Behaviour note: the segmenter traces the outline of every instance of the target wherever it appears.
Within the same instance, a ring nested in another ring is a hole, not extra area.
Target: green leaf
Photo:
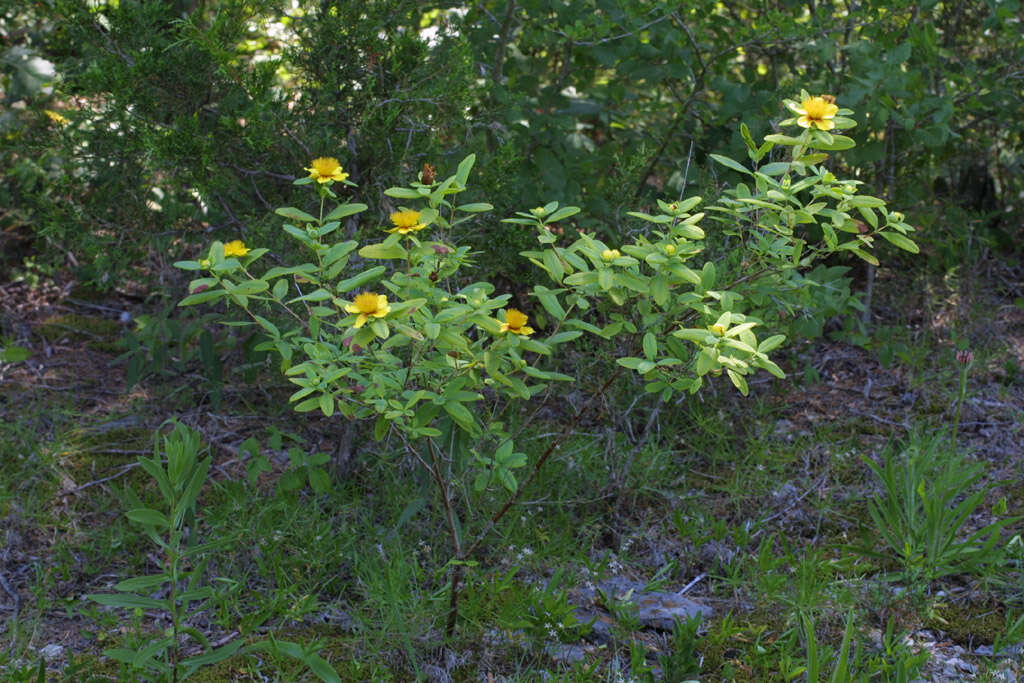
[[[705,375],[717,365],[717,351],[710,347],[703,347],[697,357],[696,372],[699,376]]]
[[[121,581],[113,587],[118,591],[133,592],[150,591],[163,585],[171,579],[168,575],[163,573],[149,576],[131,578]]]
[[[385,190],[384,194],[390,197],[402,199],[422,199],[424,195],[413,189],[402,187],[393,187]]]
[[[564,219],[574,215],[581,211],[580,207],[571,206],[567,206],[559,209],[544,219],[546,223],[553,223]]]
[[[716,154],[709,154],[710,157],[718,163],[736,171],[749,175],[753,175],[751,171],[738,162],[728,157]]]
[[[544,250],[542,258],[544,267],[555,282],[561,282],[565,274],[565,270],[563,265],[557,254],[552,250]]]
[[[23,361],[31,356],[31,352],[27,348],[18,346],[11,345],[0,349],[0,363],[11,363]]]
[[[308,469],[308,478],[311,489],[318,494],[323,494],[331,491],[331,482],[330,477],[324,469],[316,467]]]
[[[374,439],[379,442],[386,436],[390,428],[391,424],[390,420],[381,415],[376,421],[374,425]]]
[[[744,377],[731,369],[725,369],[728,375],[733,384],[740,392],[743,396],[747,396],[749,392],[749,389],[746,381]]]
[[[539,300],[546,311],[557,320],[561,320],[565,318],[566,312],[559,302],[556,294],[565,290],[551,290],[543,286],[538,285],[534,287],[533,295]]]
[[[456,402],[446,402],[443,406],[445,410],[462,429],[471,434],[476,434],[478,430],[476,422],[472,414],[462,403]]]
[[[333,396],[326,394],[321,394],[318,398],[318,406],[325,417],[330,417],[334,414],[335,402]]]
[[[554,345],[571,341],[581,336],[583,332],[579,330],[571,330],[557,333],[546,339],[547,344]]]
[[[832,151],[839,151],[849,149],[856,146],[855,141],[851,138],[841,135],[833,135],[831,143],[827,143],[819,139],[813,140],[808,144],[810,148]]]
[[[470,173],[476,159],[475,154],[470,154],[459,163],[455,176],[458,183],[463,186],[467,184]]]
[[[755,155],[758,147],[753,138],[748,127],[745,123],[741,122],[740,127],[740,133],[748,148],[750,154]]]
[[[897,232],[884,231],[877,233],[882,237],[894,245],[902,249],[911,253],[917,254],[920,250],[917,244],[905,236]]]
[[[88,599],[103,605],[117,607],[133,609],[135,608],[148,609],[165,609],[168,605],[163,601],[132,594],[91,594],[84,596]]]
[[[269,285],[265,280],[260,279],[244,281],[236,286],[224,281],[224,288],[231,294],[238,296],[247,296],[260,293],[268,289]]]
[[[645,357],[649,361],[654,361],[657,354],[658,346],[657,338],[652,332],[648,331],[643,338],[642,344]]]
[[[305,658],[305,664],[325,683],[340,683],[341,680],[337,673],[325,659],[318,654],[314,653],[310,653]]]
[[[309,293],[295,298],[288,301],[289,304],[302,301],[319,302],[329,300],[333,298],[333,295],[327,290],[323,288],[319,288]]]
[[[295,207],[284,207],[276,209],[275,214],[294,220],[307,223],[317,223],[318,221],[315,217]]]
[[[848,199],[847,202],[852,207],[875,208],[885,206],[886,202],[879,198],[867,195],[857,195]]]
[[[705,290],[710,290],[715,286],[716,278],[716,268],[713,261],[707,261],[702,269],[700,283],[701,288]]]
[[[460,211],[469,212],[473,213],[490,211],[494,208],[491,204],[484,202],[480,202],[476,203],[470,203],[455,207]]]
[[[785,335],[774,335],[767,338],[759,344],[757,349],[759,353],[767,353],[777,348],[785,341],[786,337]]]
[[[187,306],[205,303],[219,299],[227,295],[227,292],[221,289],[211,289],[190,295],[179,302],[178,306]]]
[[[753,362],[758,366],[764,369],[776,377],[781,379],[785,378],[785,373],[779,366],[770,360],[766,359],[758,359]]]
[[[775,176],[782,175],[790,169],[790,163],[786,162],[773,162],[760,167],[758,171],[768,176]]]
[[[669,300],[669,285],[668,278],[662,273],[660,273],[650,280],[650,292],[656,304],[664,308],[667,304]]]
[[[780,134],[769,134],[771,135],[766,135],[764,139],[768,142],[778,144],[789,146],[795,146],[800,144],[801,140],[798,138]]]
[[[365,258],[376,259],[405,259],[407,256],[407,250],[400,244],[392,244],[378,243],[365,246],[358,250],[359,255]]]
[[[385,273],[387,269],[384,265],[379,266],[375,266],[352,277],[345,279],[337,284],[336,288],[339,293],[345,293],[369,283],[377,279]],[[362,256],[362,249],[360,253]]]
[[[664,215],[652,215],[640,212],[630,211],[626,214],[646,221],[661,224],[665,224],[670,223],[674,220],[674,216]]]
[[[338,206],[327,215],[324,219],[325,222],[337,220],[367,210],[368,205],[360,203],[346,203]]]
[[[207,666],[215,664],[229,658],[239,651],[245,644],[245,639],[239,639],[203,654],[182,661],[181,665],[191,672]]]
[[[125,514],[130,520],[144,525],[155,526],[164,529],[170,528],[170,521],[164,514],[156,510],[145,508],[140,508],[127,511]]]
[[[873,265],[878,266],[879,262],[876,257],[869,253],[858,247],[850,247],[849,250],[863,260]]]

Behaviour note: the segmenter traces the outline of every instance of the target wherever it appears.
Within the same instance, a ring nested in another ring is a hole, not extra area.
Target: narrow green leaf
[[[747,396],[749,392],[749,389],[746,381],[744,377],[731,369],[725,369],[728,375],[733,384],[740,392],[743,396]]]
[[[544,219],[546,223],[552,223],[563,220],[576,214],[582,210],[578,207],[572,206],[567,206],[559,209]]]
[[[338,220],[365,211],[369,207],[365,204],[359,203],[346,203],[338,206],[324,218],[324,222]]]
[[[385,273],[387,269],[384,265],[379,266],[375,266],[352,277],[346,279],[338,283],[336,287],[338,292],[343,293],[350,291],[369,283],[377,279]]]
[[[649,331],[645,333],[642,341],[642,345],[645,357],[649,361],[654,361],[658,350],[658,344],[656,336],[651,332]]]
[[[227,295],[227,292],[221,289],[211,289],[190,295],[179,302],[178,306],[187,306],[205,303],[219,299]]]
[[[413,189],[402,187],[393,187],[385,190],[384,194],[390,197],[402,199],[419,199],[423,197],[423,195]]]
[[[479,202],[477,203],[470,203],[455,207],[460,211],[474,213],[490,211],[494,208],[491,204],[484,202]]]
[[[163,529],[169,528],[169,519],[162,513],[156,510],[145,508],[128,510],[125,514],[131,520],[141,524],[159,527]]]
[[[86,598],[103,605],[116,607],[127,608],[156,609],[166,609],[167,605],[165,602],[150,598],[132,594],[89,594]]]
[[[400,244],[392,244],[379,243],[364,246],[358,250],[359,255],[365,258],[374,259],[403,259],[407,257],[407,250]]]
[[[897,232],[883,231],[878,233],[882,237],[899,248],[912,253],[917,254],[920,250],[917,244],[908,238]]]
[[[476,159],[475,154],[470,154],[459,163],[455,176],[456,180],[461,186],[465,186],[468,181],[469,175]]]
[[[729,168],[748,175],[752,175],[752,172],[740,163],[728,157],[716,154],[709,154],[710,157],[717,162]]]
[[[294,220],[307,223],[314,223],[318,222],[315,217],[295,207],[284,207],[276,209],[275,214]]]
[[[155,575],[131,578],[123,580],[114,586],[117,591],[133,592],[150,591],[161,586],[171,580],[168,575],[163,573]]]

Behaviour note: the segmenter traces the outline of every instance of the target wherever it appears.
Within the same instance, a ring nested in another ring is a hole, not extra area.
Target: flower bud
[[[612,261],[621,256],[621,253],[616,249],[606,249],[602,252],[601,256],[604,261],[608,262]]]
[[[670,243],[665,245],[664,248],[665,253],[670,256],[675,254],[677,250],[675,245]]]
[[[973,362],[974,358],[973,352],[969,349],[958,350],[955,357],[957,362],[965,366],[969,365]]]

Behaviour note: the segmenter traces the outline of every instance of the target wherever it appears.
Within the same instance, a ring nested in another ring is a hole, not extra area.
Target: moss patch
[[[939,603],[932,608],[925,623],[926,627],[945,632],[951,640],[962,646],[990,645],[1005,630],[1005,615],[1002,606],[969,604],[953,604]]]
[[[86,347],[96,351],[117,352],[121,350],[118,345],[121,334],[121,324],[117,321],[101,317],[76,314],[60,314],[50,316],[43,320],[38,327],[38,333],[51,343],[62,341],[83,343]]]

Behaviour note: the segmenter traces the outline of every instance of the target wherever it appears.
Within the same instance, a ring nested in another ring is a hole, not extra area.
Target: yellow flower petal
[[[421,212],[413,210],[402,210],[391,214],[390,219],[395,227],[387,230],[390,233],[398,232],[403,235],[412,232],[418,231],[426,227],[426,224],[420,223]]]
[[[801,114],[797,121],[798,125],[805,128],[815,127],[821,130],[832,130],[835,125],[833,119],[840,108],[831,101],[832,97],[820,96],[814,96],[803,100],[796,111]]]
[[[322,157],[313,160],[310,168],[304,169],[310,172],[310,178],[314,179],[319,183],[326,183],[336,181],[340,182],[345,180],[349,174],[344,172],[337,159],[332,157]]]
[[[380,318],[384,317],[392,310],[388,303],[386,295],[382,295],[371,292],[363,292],[355,297],[353,303],[347,304],[344,308],[347,313],[358,314],[357,320],[352,327],[358,328],[362,327],[371,317]]]
[[[70,123],[70,120],[58,112],[51,110],[47,109],[43,112],[48,118],[59,125],[64,126]]]
[[[506,322],[501,324],[500,333],[509,332],[519,335],[530,335],[534,333],[534,329],[525,324],[528,322],[528,316],[516,309],[508,309],[506,312]]]
[[[246,247],[243,241],[239,240],[234,240],[224,244],[224,253],[225,257],[244,256],[251,250]]]

